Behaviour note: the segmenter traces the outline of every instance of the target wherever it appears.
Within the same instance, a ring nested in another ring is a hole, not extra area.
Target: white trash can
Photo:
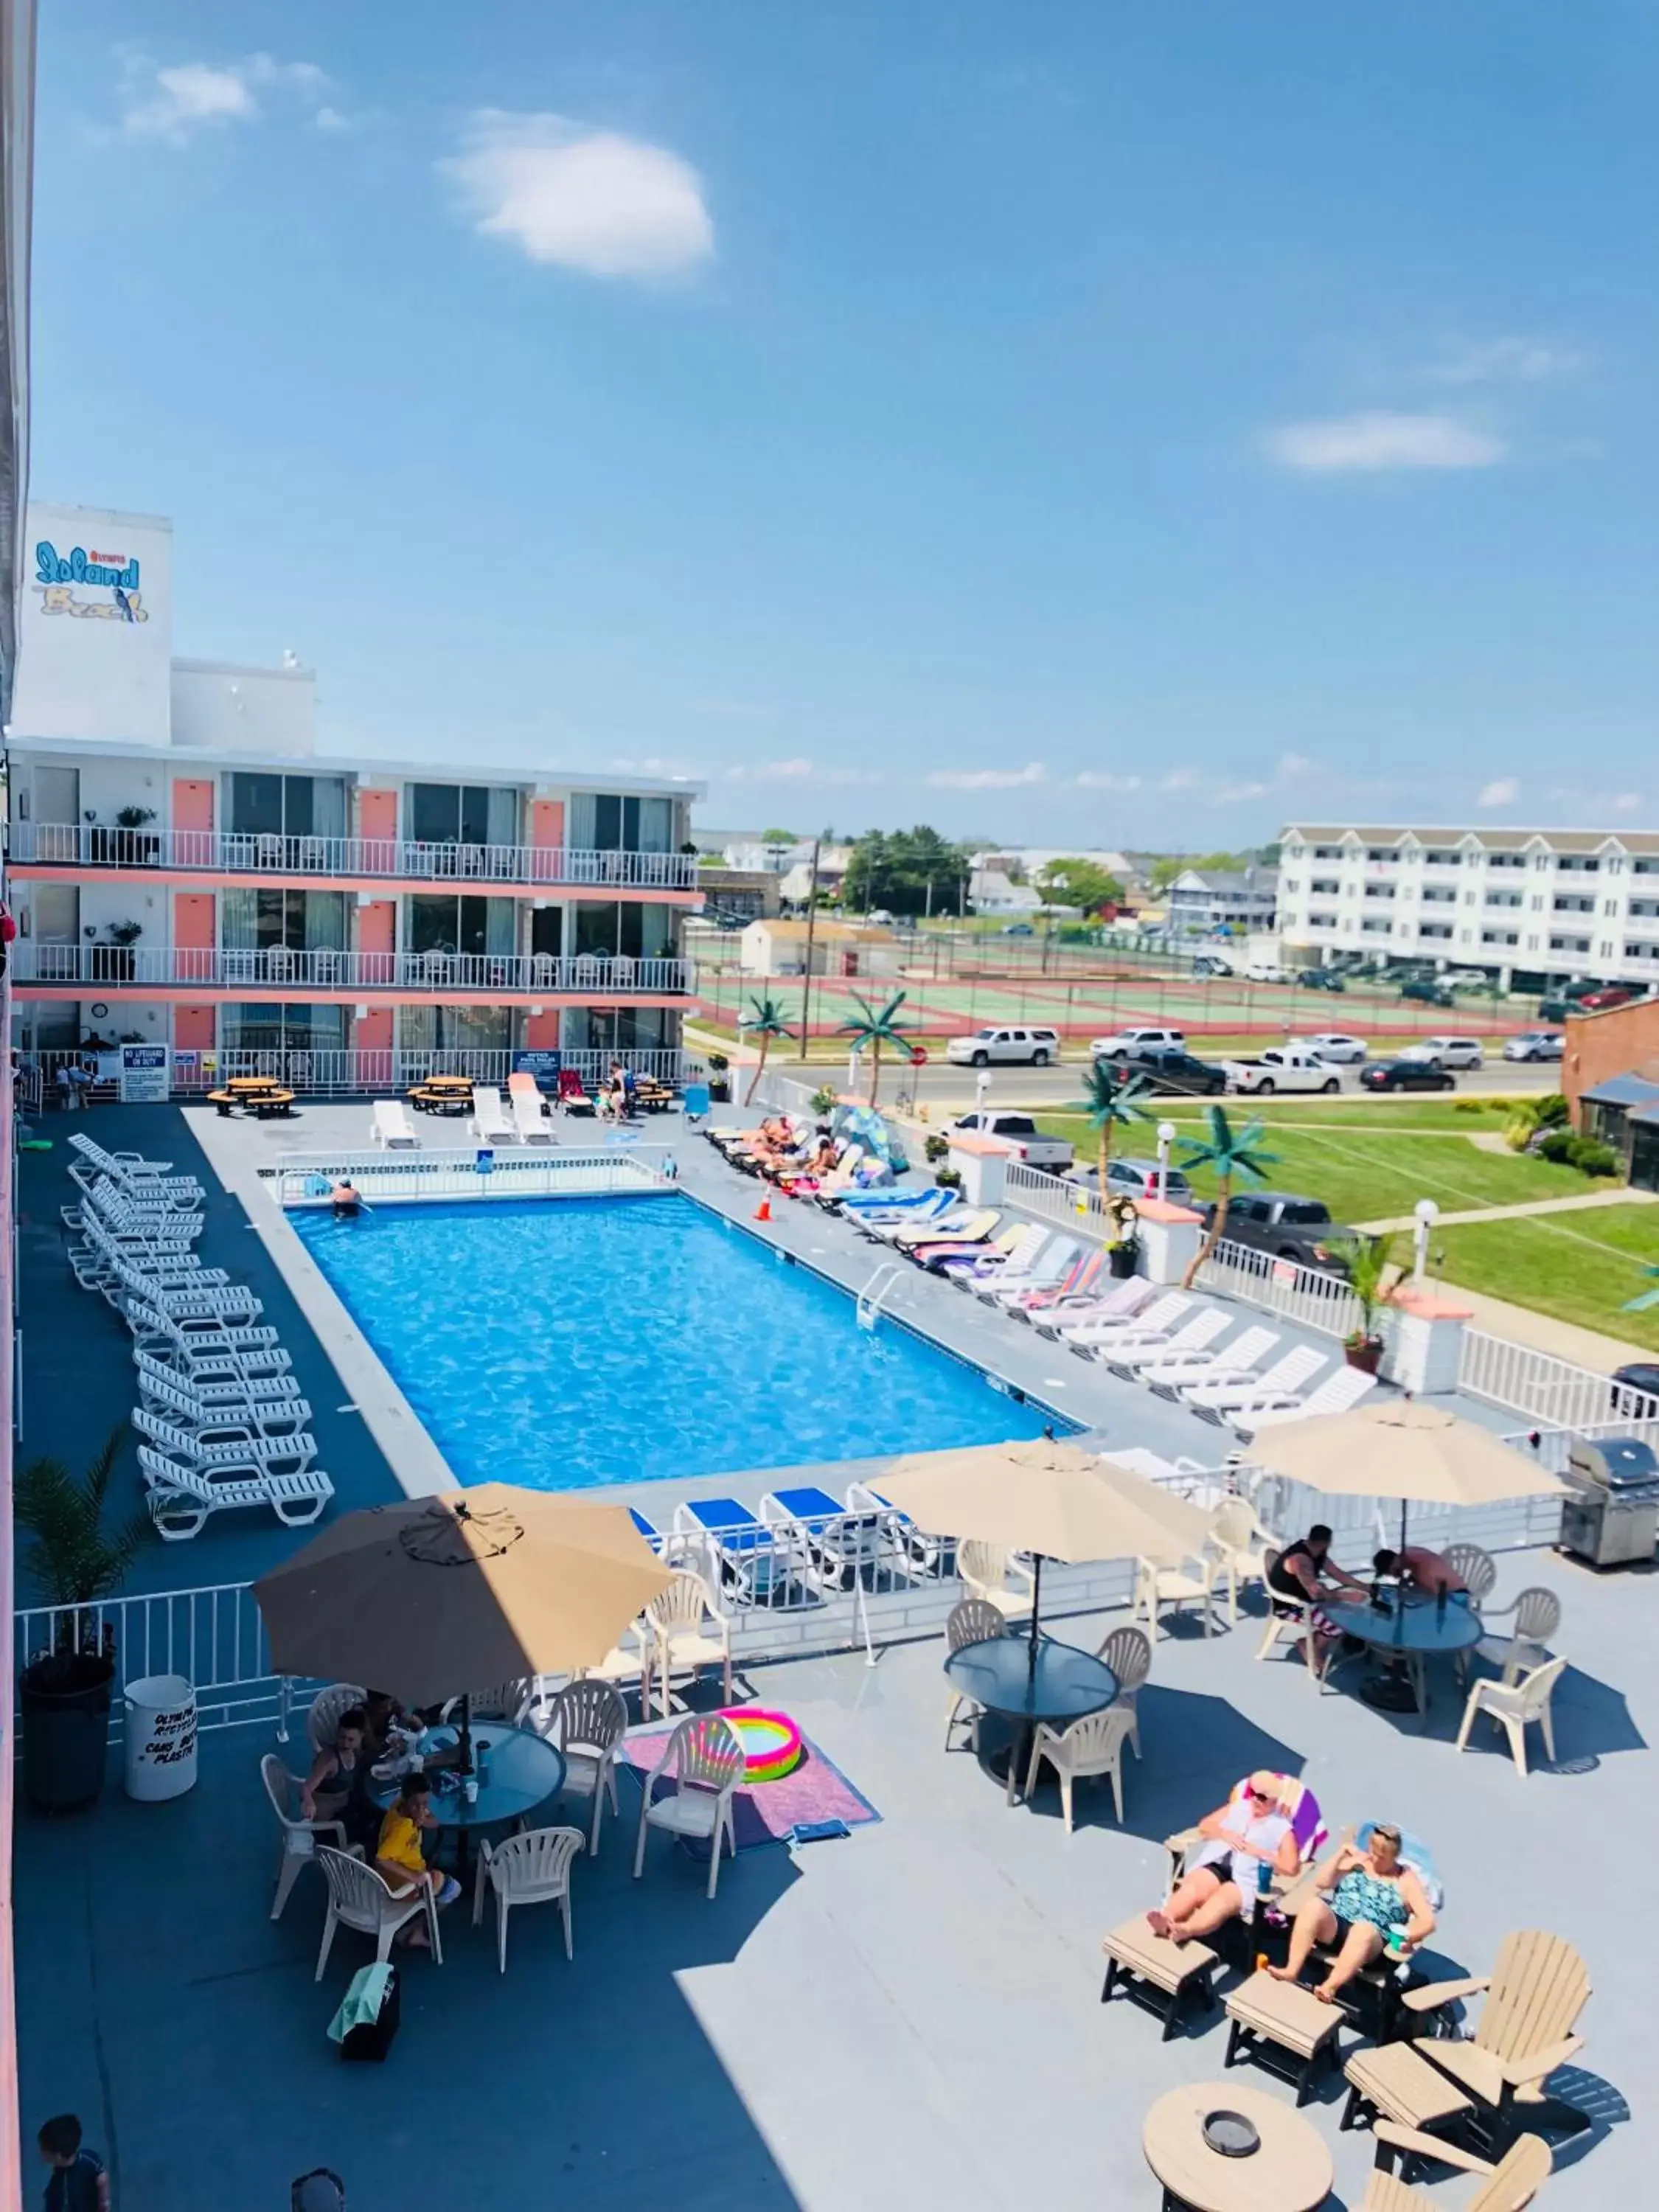
[[[174,1797],[192,1789],[197,1778],[198,1715],[192,1683],[181,1674],[161,1674],[139,1678],[128,1684],[125,1690],[125,1790],[130,1797],[143,1802],[157,1802]]]

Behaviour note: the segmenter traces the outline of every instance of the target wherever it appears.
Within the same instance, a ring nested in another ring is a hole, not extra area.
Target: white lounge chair
[[[1030,1314],[1030,1322],[1039,1334],[1052,1340],[1059,1338],[1066,1328],[1080,1326],[1088,1321],[1127,1322],[1150,1307],[1158,1297],[1158,1286],[1139,1276],[1115,1282],[1103,1291],[1060,1299]]]
[[[218,1423],[198,1431],[189,1431],[141,1406],[133,1407],[132,1424],[174,1459],[199,1470],[251,1466],[290,1472],[301,1472],[314,1462],[317,1449],[313,1437],[305,1431],[274,1438],[259,1433],[249,1420],[234,1421],[223,1415]]]
[[[385,1149],[419,1149],[422,1141],[410,1122],[402,1102],[395,1100],[375,1100],[373,1105],[372,1140],[376,1146]]]
[[[1243,1409],[1227,1416],[1235,1433],[1248,1440],[1262,1428],[1351,1410],[1377,1387],[1377,1377],[1346,1364],[1334,1370],[1308,1397],[1276,1405]]]
[[[1169,1334],[1160,1333],[1125,1344],[1113,1343],[1096,1347],[1096,1358],[1108,1364],[1115,1374],[1133,1380],[1143,1366],[1162,1358],[1176,1358],[1201,1351],[1231,1328],[1233,1316],[1221,1308],[1209,1308],[1188,1318],[1178,1330]]]
[[[1054,1232],[1040,1224],[1027,1224],[1016,1227],[1012,1240],[972,1261],[951,1267],[948,1276],[957,1288],[977,1291],[979,1285],[994,1278],[999,1285],[1006,1282],[1026,1283]]]
[[[552,1146],[556,1141],[555,1133],[544,1114],[539,1091],[516,1090],[512,1092],[509,1102],[514,1130],[519,1141],[524,1144]]]
[[[172,1461],[143,1445],[137,1455],[148,1486],[147,1504],[158,1534],[166,1540],[185,1540],[198,1534],[210,1515],[223,1510],[268,1505],[285,1528],[305,1528],[318,1520],[334,1493],[331,1480],[314,1467],[301,1472],[275,1474],[246,1462],[240,1469],[208,1471]]]
[[[179,1411],[216,1407],[294,1407],[304,1404],[297,1383],[289,1373],[257,1378],[233,1373],[222,1379],[209,1379],[198,1371],[183,1375],[142,1349],[135,1346],[134,1363],[139,1377],[141,1395],[154,1395],[154,1401],[163,1406],[182,1401]]]
[[[1032,1292],[1055,1287],[1071,1274],[1079,1261],[1080,1247],[1075,1238],[1061,1236],[1054,1237],[1017,1276],[1006,1268],[976,1294],[981,1303],[1006,1308]]]
[[[125,1312],[134,1300],[180,1324],[206,1322],[241,1328],[256,1322],[263,1309],[260,1300],[244,1285],[190,1290],[178,1290],[155,1285],[137,1273],[118,1268],[114,1272],[125,1296],[115,1301]]]
[[[1182,1386],[1180,1395],[1183,1401],[1203,1418],[1221,1425],[1233,1411],[1261,1405],[1281,1402],[1304,1386],[1326,1364],[1328,1355],[1316,1346],[1299,1344],[1284,1354],[1256,1380],[1200,1383]]]
[[[140,1366],[138,1380],[143,1407],[177,1425],[194,1438],[224,1432],[228,1425],[250,1431],[262,1439],[289,1441],[313,1419],[309,1402],[299,1396],[253,1399],[245,1395],[209,1401],[185,1389],[153,1361]]]
[[[1128,1316],[1113,1312],[1090,1316],[1061,1326],[1059,1332],[1060,1340],[1073,1347],[1086,1347],[1135,1332],[1146,1336],[1168,1331],[1189,1311],[1194,1301],[1179,1291],[1167,1291]]]
[[[1175,1400],[1183,1387],[1235,1381],[1249,1382],[1255,1379],[1261,1360],[1279,1341],[1278,1333],[1267,1326],[1255,1325],[1247,1328],[1222,1350],[1169,1356],[1142,1366],[1139,1377],[1158,1394]]]
[[[261,1379],[286,1376],[291,1368],[291,1356],[278,1345],[276,1330],[268,1326],[240,1328],[178,1322],[135,1297],[126,1300],[126,1316],[137,1349],[170,1367],[179,1380],[190,1385],[217,1379],[250,1384]]]
[[[515,1121],[503,1108],[499,1088],[493,1086],[474,1085],[471,1128],[481,1143],[489,1145],[518,1142],[519,1133]]]

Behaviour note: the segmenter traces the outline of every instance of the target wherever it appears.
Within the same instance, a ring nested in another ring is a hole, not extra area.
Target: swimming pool
[[[320,1212],[292,1214],[294,1227],[463,1483],[503,1480],[551,1491],[808,1463],[1037,1437],[1048,1415],[989,1386],[981,1372],[891,1323],[862,1332],[852,1298],[806,1268],[780,1264],[769,1248],[684,1195],[387,1206],[357,1221],[337,1223]]]

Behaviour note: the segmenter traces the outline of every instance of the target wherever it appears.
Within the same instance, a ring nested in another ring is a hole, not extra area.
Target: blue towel
[[[348,2033],[356,2026],[375,2023],[386,1998],[393,1969],[388,1962],[362,1968],[356,1973],[328,2029],[330,2039],[342,2043]]]

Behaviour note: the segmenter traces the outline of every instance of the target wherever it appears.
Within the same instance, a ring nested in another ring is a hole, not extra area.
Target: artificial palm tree
[[[1103,1200],[1107,1191],[1109,1162],[1114,1131],[1116,1127],[1127,1128],[1151,1117],[1136,1102],[1150,1089],[1147,1077],[1137,1073],[1122,1079],[1110,1060],[1092,1060],[1084,1080],[1084,1104],[1089,1119],[1097,1132],[1098,1188]]]
[[[908,994],[902,991],[896,993],[878,1012],[857,993],[850,994],[859,1014],[840,1025],[837,1034],[851,1038],[855,1054],[869,1048],[872,1055],[868,1104],[873,1109],[877,1103],[883,1045],[891,1045],[896,1050],[907,1050],[904,1032],[913,1025],[897,1019],[898,1010]]]
[[[759,1038],[761,1050],[743,1103],[746,1105],[751,1103],[764,1073],[770,1042],[776,1038],[791,1038],[793,1033],[787,1025],[782,1007],[773,998],[756,996],[750,1000],[751,1013],[739,1018],[739,1031]]]
[[[102,1522],[109,1486],[125,1432],[125,1423],[114,1429],[83,1476],[77,1480],[62,1462],[49,1457],[33,1461],[20,1469],[15,1480],[14,1518],[29,1540],[22,1559],[25,1575],[49,1604],[60,1607],[88,1606],[114,1591],[151,1532],[149,1517],[141,1513],[107,1532]]]
[[[1183,1168],[1206,1167],[1215,1171],[1218,1192],[1206,1234],[1183,1275],[1182,1288],[1190,1288],[1201,1265],[1209,1259],[1224,1234],[1235,1177],[1258,1183],[1266,1181],[1266,1169],[1277,1162],[1279,1156],[1261,1149],[1260,1140],[1266,1132],[1261,1118],[1254,1118],[1236,1133],[1223,1107],[1212,1104],[1208,1110],[1208,1139],[1182,1139]]]

